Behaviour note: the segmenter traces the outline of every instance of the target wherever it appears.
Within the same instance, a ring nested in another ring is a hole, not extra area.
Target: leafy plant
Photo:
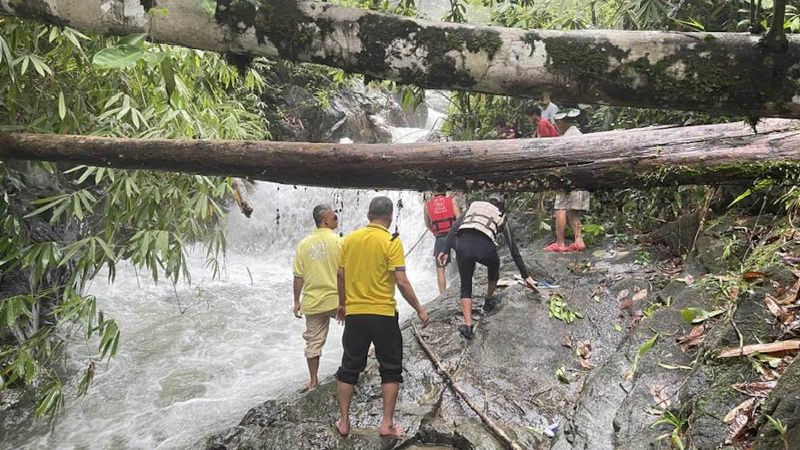
[[[766,415],[771,427],[778,433],[784,446],[784,450],[788,450],[789,448],[788,442],[786,436],[788,428],[780,419],[773,417],[769,415]]]
[[[125,258],[157,279],[165,277],[173,282],[189,276],[185,253],[188,246],[198,242],[206,247],[209,264],[217,269],[225,252],[223,204],[231,194],[230,179],[84,166],[69,167],[46,163],[30,163],[0,162],[0,283],[4,288],[0,304],[0,397],[9,389],[21,389],[33,394],[35,415],[40,416],[60,410],[67,385],[59,377],[64,338],[54,331],[54,324],[74,324],[82,329],[87,337],[98,336],[97,354],[86,361],[86,369],[77,387],[78,395],[86,393],[94,376],[95,363],[113,357],[121,346],[123,333],[112,318],[105,317],[86,290],[90,280],[104,270],[113,282],[116,264]],[[268,139],[267,124],[260,113],[260,94],[266,83],[252,68],[241,74],[217,55],[163,45],[152,45],[140,34],[114,39],[92,37],[71,29],[0,18],[0,130],[150,138]]]
[[[549,318],[555,318],[569,324],[573,322],[577,318],[583,319],[583,316],[580,312],[572,311],[569,307],[565,298],[559,293],[555,293],[550,298],[548,304],[548,312]]]
[[[687,425],[687,421],[680,418],[668,410],[664,410],[662,417],[653,423],[650,427],[656,427],[660,425],[666,425],[672,427],[672,431],[668,434],[663,435],[658,437],[657,440],[669,439],[670,445],[679,450],[685,450],[685,445],[682,436]]]
[[[637,351],[635,355],[634,360],[631,366],[624,376],[626,380],[633,378],[637,369],[638,369],[638,364],[641,358],[645,356],[653,347],[657,341],[660,335],[656,333],[641,345]]]

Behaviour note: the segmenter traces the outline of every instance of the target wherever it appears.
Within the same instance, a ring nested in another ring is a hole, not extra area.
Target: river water
[[[0,445],[3,449],[188,449],[205,436],[236,424],[248,409],[265,400],[299,389],[308,380],[301,335],[305,322],[292,317],[292,260],[294,246],[314,228],[310,210],[318,203],[332,203],[339,211],[341,231],[346,234],[366,224],[366,208],[373,195],[385,195],[404,204],[396,220],[406,251],[420,241],[407,258],[408,274],[422,302],[436,297],[433,239],[423,226],[421,194],[414,192],[385,192],[330,189],[257,183],[251,198],[255,211],[249,220],[235,210],[229,215],[227,232],[229,247],[224,270],[216,280],[204,265],[202,248],[193,249],[189,254],[192,282],[175,285],[167,282],[155,283],[126,263],[119,265],[115,283],[109,285],[101,273],[89,288],[106,316],[117,320],[123,333],[117,356],[108,363],[98,364],[94,382],[85,398],[76,399],[68,395],[65,411],[51,431],[43,420],[4,430]],[[73,394],[80,374],[90,357],[98,358],[96,341],[86,341],[76,332],[67,348],[68,393]],[[320,376],[333,375],[341,357],[341,327],[333,324],[321,359]],[[412,142],[426,135],[425,129],[394,128],[395,141]],[[409,316],[411,310],[398,294],[401,316]]]

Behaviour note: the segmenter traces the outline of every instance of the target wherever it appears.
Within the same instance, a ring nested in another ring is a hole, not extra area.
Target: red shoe
[[[566,248],[570,249],[568,251],[574,252],[575,251],[582,251],[586,249],[586,245],[584,244],[572,243],[571,245]]]
[[[556,252],[560,253],[570,251],[568,246],[559,245],[555,242],[545,247],[544,250],[550,252]]]

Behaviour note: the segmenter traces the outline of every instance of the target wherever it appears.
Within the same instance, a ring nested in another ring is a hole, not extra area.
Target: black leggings
[[[456,246],[456,252],[457,264],[461,282],[460,293],[461,298],[472,298],[472,280],[477,262],[487,267],[488,271],[488,278],[491,282],[499,280],[499,270],[500,262],[496,245],[486,236],[481,232],[468,229],[460,232]]]

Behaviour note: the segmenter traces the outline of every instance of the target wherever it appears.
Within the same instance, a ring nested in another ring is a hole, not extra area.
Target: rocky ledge
[[[534,242],[522,251],[535,277],[561,286],[535,293],[514,282],[499,293],[500,306],[488,315],[479,310],[483,299],[476,299],[477,328],[474,340],[465,342],[455,330],[461,321],[456,290],[452,289],[428,304],[432,324],[419,332],[468,396],[522,448],[570,450],[685,448],[732,448],[731,437],[750,428],[750,441],[757,449],[800,448],[800,393],[800,364],[790,364],[772,392],[762,391],[762,409],[788,428],[781,433],[764,418],[755,419],[754,410],[726,415],[751,397],[740,388],[761,379],[751,357],[717,358],[720,348],[773,341],[780,332],[763,299],[779,285],[795,282],[790,272],[764,274],[771,282],[732,282],[737,287],[727,308],[721,310],[719,285],[731,279],[708,275],[702,263],[672,259],[666,248],[661,251],[632,244],[609,243],[581,254],[544,254],[539,250],[544,242]],[[367,449],[416,448],[499,449],[505,446],[451,389],[422,350],[407,320],[403,326],[405,364],[403,384],[397,408],[397,420],[407,429],[407,440],[379,439],[376,430],[380,419],[381,397],[377,363],[371,358],[353,399],[352,434],[346,438],[339,437],[332,425],[336,417],[335,380],[329,377],[313,392],[288,394],[252,408],[237,426],[206,439],[201,445],[210,450],[235,449]],[[689,325],[683,317],[686,311],[722,312]],[[710,248],[701,248],[699,254],[708,256],[714,252],[713,228],[705,233]],[[476,294],[484,290],[485,278],[476,280]],[[770,361],[776,365],[789,364],[789,357]],[[735,430],[743,415],[746,420],[745,430]],[[506,256],[503,267],[514,267]],[[552,424],[559,425],[551,437]]]

